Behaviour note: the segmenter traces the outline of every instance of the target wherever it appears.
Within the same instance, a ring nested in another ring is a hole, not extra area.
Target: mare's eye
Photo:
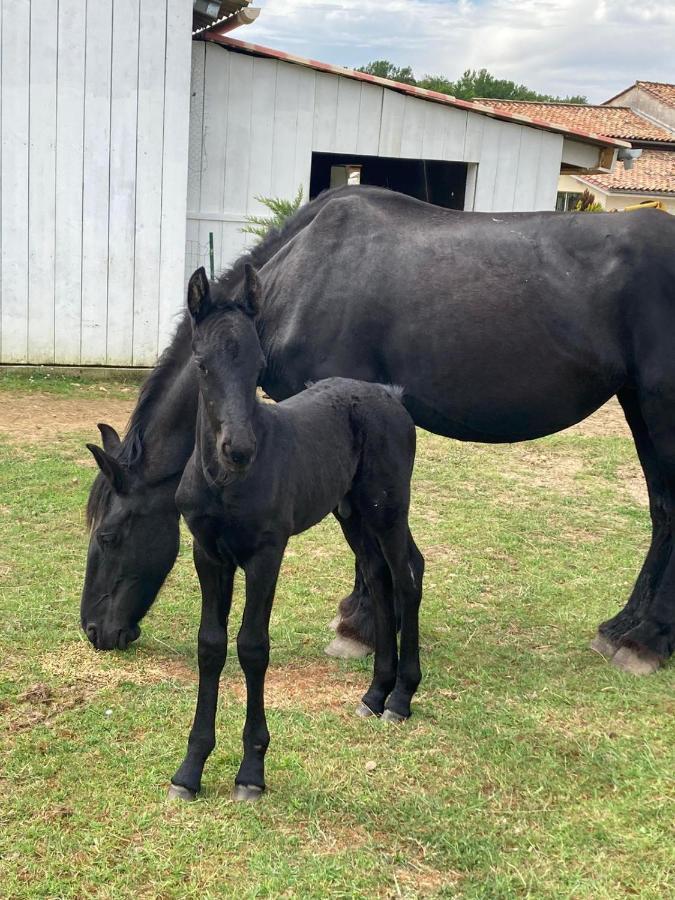
[[[110,546],[114,544],[117,538],[116,534],[113,532],[98,532],[96,537],[100,547],[103,549],[107,546]]]

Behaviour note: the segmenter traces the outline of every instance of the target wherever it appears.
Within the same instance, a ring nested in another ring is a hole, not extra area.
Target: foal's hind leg
[[[401,528],[390,530],[378,536],[381,548],[391,572],[394,598],[398,599],[401,612],[400,649],[396,681],[392,692],[386,702],[383,718],[390,721],[403,721],[411,716],[410,704],[422,678],[419,655],[419,610],[422,594],[422,582],[425,562],[405,522]]]
[[[671,424],[675,419],[675,415],[662,407],[662,400],[639,400],[635,390],[624,390],[619,396],[633,435],[648,487],[652,522],[652,540],[647,556],[627,604],[616,616],[600,625],[598,635],[591,645],[621,668],[634,674],[649,674],[657,670],[660,665],[673,651],[675,624],[675,580],[671,571],[675,565],[673,551],[673,509],[675,497],[675,431]]]

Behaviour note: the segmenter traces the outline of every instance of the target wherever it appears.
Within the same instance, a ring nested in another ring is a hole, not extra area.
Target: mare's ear
[[[195,322],[199,321],[204,317],[211,307],[211,303],[209,282],[204,267],[201,267],[194,272],[189,281],[187,292],[187,302],[188,308],[192,317]]]
[[[121,440],[115,429],[111,426],[105,423],[98,423],[97,427],[101,435],[104,450],[110,454],[116,454],[120,448]]]
[[[249,316],[254,317],[258,314],[262,292],[261,284],[257,273],[255,269],[250,263],[245,263],[245,283],[243,301],[243,309]]]
[[[117,493],[124,493],[127,486],[127,478],[124,470],[117,460],[102,449],[96,445],[87,443],[86,447],[92,454],[100,470]]]

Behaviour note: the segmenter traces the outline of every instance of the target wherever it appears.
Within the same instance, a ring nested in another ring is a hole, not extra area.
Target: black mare
[[[256,322],[267,365],[261,384],[276,401],[300,392],[307,381],[335,375],[404,386],[404,403],[418,426],[453,438],[489,442],[522,441],[553,433],[583,419],[614,395],[618,395],[633,434],[649,490],[652,525],[651,546],[626,607],[600,626],[596,646],[627,671],[653,671],[674,652],[675,636],[675,220],[657,211],[585,215],[573,213],[472,214],[443,210],[395,193],[365,186],[332,190],[301,209],[280,232],[271,235],[221,277],[221,286],[231,293],[241,290],[246,260],[257,266],[266,293]],[[177,551],[178,515],[173,495],[193,445],[197,387],[190,354],[191,326],[186,317],[142,392],[123,444],[104,434],[105,455],[97,455],[101,469],[88,503],[92,533],[81,610],[83,627],[99,649],[123,646],[137,635],[137,627],[172,565]],[[369,620],[367,595],[360,591],[348,603],[350,633],[362,636]]]
[[[171,796],[192,800],[200,788],[204,765],[215,744],[215,719],[219,681],[227,651],[227,631],[235,569],[244,569],[246,601],[237,642],[238,657],[246,679],[247,699],[243,759],[235,780],[234,800],[256,800],[264,788],[264,758],[269,742],[264,706],[264,681],[269,659],[269,621],[280,565],[290,536],[305,531],[334,510],[343,523],[374,601],[377,629],[373,680],[360,706],[360,714],[380,714],[397,722],[410,716],[410,701],[421,680],[417,625],[424,563],[408,529],[410,485],[415,452],[415,428],[395,389],[341,378],[326,379],[279,405],[259,402],[255,392],[265,361],[254,323],[261,289],[254,269],[248,265],[243,296],[235,298],[218,286],[211,292],[204,268],[195,272],[188,286],[188,305],[193,321],[193,356],[199,372],[199,402],[194,450],[186,467],[176,495],[177,504],[194,536],[194,559],[202,591],[202,615],[198,641],[199,687],[197,707],[184,761],[172,779]],[[401,653],[398,661],[393,598],[401,609]]]

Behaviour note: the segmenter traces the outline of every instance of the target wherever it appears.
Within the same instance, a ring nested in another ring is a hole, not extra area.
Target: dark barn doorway
[[[385,187],[443,207],[460,210],[464,208],[468,164],[433,160],[404,159],[373,156],[362,156],[351,154],[335,154],[313,152],[310,185],[310,199],[314,199],[322,190],[347,183],[349,170],[360,169],[360,183]]]

